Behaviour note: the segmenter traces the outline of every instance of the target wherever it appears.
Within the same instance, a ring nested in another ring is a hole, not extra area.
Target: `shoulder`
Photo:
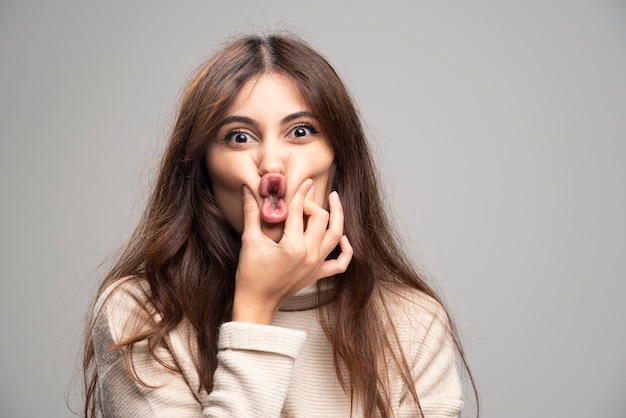
[[[403,284],[386,284],[380,290],[380,302],[381,316],[389,331],[396,333],[392,339],[397,341],[406,355],[420,356],[420,357],[432,355],[443,349],[456,351],[456,344],[447,311],[438,301],[421,291]]]
[[[159,319],[155,309],[150,300],[150,292],[148,283],[143,279],[136,277],[125,277],[117,280],[107,286],[99,295],[94,305],[92,315],[92,335],[94,339],[105,338],[112,344],[117,344],[154,325]]]
[[[196,348],[193,334],[188,323],[184,320],[177,326],[165,334],[154,347],[149,348],[146,336],[158,329],[161,319],[151,300],[150,286],[145,279],[138,277],[126,277],[115,281],[104,289],[98,297],[94,306],[91,333],[97,363],[100,369],[106,370],[121,357],[127,347],[132,346],[133,369],[137,372],[143,370],[142,377],[152,378],[155,370],[168,369],[181,371],[189,381],[199,383],[195,370],[193,354]]]
[[[104,407],[127,416],[132,407],[139,405],[148,411],[158,411],[169,416],[179,416],[181,410],[171,415],[172,408],[186,408],[186,416],[198,415],[198,403],[206,403],[207,392],[199,389],[201,385],[199,375],[195,367],[195,346],[190,328],[184,320],[157,340],[148,340],[159,329],[161,318],[151,301],[150,286],[146,280],[138,277],[126,277],[114,281],[101,292],[94,305],[91,333],[94,350],[94,363],[97,368],[99,384],[107,403]]]
[[[429,327],[433,325],[437,325],[445,328],[449,328],[449,322],[448,315],[442,304],[432,297],[421,291],[403,284],[390,283],[381,286],[379,300],[382,307],[389,315],[396,325],[408,325],[424,327]]]
[[[121,307],[134,305],[145,302],[149,297],[149,285],[145,279],[135,276],[127,276],[116,280],[107,285],[100,293],[96,301],[94,309],[98,313],[102,308]]]

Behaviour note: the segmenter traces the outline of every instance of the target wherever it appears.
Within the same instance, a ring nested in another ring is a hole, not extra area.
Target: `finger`
[[[313,184],[312,179],[307,179],[300,186],[289,204],[289,211],[288,216],[285,222],[285,233],[291,236],[294,234],[303,235],[303,208],[306,197]]]
[[[325,255],[327,255],[332,251],[343,236],[344,224],[344,214],[342,204],[336,191],[333,191],[329,196],[329,207],[330,213],[328,223],[328,227],[325,233],[321,248]]]
[[[351,262],[353,255],[353,249],[347,237],[344,234],[339,241],[341,252],[337,258],[335,259],[326,260],[321,266],[320,271],[321,278],[329,277],[338,274],[345,272]]]
[[[244,221],[242,237],[247,236],[253,236],[258,235],[261,231],[260,210],[256,200],[247,185],[243,185],[243,213]]]
[[[305,216],[309,216],[306,222],[306,229],[304,232],[305,239],[313,244],[317,248],[323,251],[322,246],[324,236],[325,236],[329,220],[329,213],[312,200],[307,200],[304,205],[303,212]]]
[[[314,184],[312,184],[306,195],[305,200],[305,207],[307,202],[314,202],[316,189]]]

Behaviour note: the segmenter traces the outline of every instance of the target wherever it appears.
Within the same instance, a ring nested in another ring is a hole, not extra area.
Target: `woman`
[[[458,416],[464,403],[456,364],[457,356],[465,363],[456,334],[437,296],[412,267],[396,242],[382,204],[375,172],[359,118],[346,89],[330,65],[303,42],[285,36],[251,37],[235,40],[201,66],[186,87],[177,119],[148,208],[135,232],[101,286],[94,309],[85,351],[86,416],[182,416],[237,417]]]

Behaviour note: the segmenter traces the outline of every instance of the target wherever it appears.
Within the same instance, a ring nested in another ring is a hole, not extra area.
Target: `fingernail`
[[[252,195],[251,191],[248,187],[248,186],[244,184],[243,187],[243,192],[244,196],[250,196]]]

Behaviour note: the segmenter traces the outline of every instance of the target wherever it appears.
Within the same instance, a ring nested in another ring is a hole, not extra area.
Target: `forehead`
[[[228,115],[234,115],[251,116],[251,114],[266,115],[274,113],[288,114],[306,110],[310,110],[303,97],[297,85],[287,76],[277,73],[271,73],[258,76],[251,79],[246,82],[236,96],[228,111]]]

